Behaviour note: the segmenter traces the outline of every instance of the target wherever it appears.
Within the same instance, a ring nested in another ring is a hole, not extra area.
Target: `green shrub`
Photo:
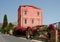
[[[10,22],[6,29],[7,32],[11,31],[9,30],[14,30],[12,22],[11,24]]]

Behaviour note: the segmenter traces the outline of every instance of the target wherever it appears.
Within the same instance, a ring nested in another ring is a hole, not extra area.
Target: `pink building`
[[[20,7],[19,5],[18,12],[18,26],[27,27],[28,26],[32,27],[38,25],[42,25],[43,24],[42,19],[42,9],[40,8],[34,7],[36,6],[28,5],[21,5]]]

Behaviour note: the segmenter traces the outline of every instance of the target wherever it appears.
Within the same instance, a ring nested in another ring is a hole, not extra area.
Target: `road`
[[[20,37],[16,37],[11,35],[3,34],[0,33],[0,42],[41,42],[43,41],[32,40],[28,40],[24,38]]]

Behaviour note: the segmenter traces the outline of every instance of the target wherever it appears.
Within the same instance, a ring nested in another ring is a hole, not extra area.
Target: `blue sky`
[[[10,22],[17,22],[18,16],[18,15],[17,11],[19,6],[22,5],[33,5],[37,7],[42,9],[43,11],[43,24],[49,24],[53,23],[58,22],[60,21],[60,0],[0,0],[0,22],[4,22],[3,21],[4,14],[7,14],[8,20]]]

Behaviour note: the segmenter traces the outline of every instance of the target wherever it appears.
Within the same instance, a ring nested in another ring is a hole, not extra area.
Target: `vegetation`
[[[38,28],[34,31],[33,36],[39,36],[40,34],[40,28]]]
[[[55,31],[56,30],[54,26],[53,24],[52,26],[52,24],[48,26],[48,25],[36,26],[35,26],[33,31],[33,28],[28,28],[25,30],[24,31],[25,28],[19,27],[15,28],[15,31],[14,29],[14,25],[11,23],[8,24],[7,15],[5,13],[4,17],[2,27],[0,30],[2,33],[6,33],[10,34],[10,30],[12,30],[14,34],[14,35],[18,35],[18,36],[22,35],[23,36],[27,36],[27,38],[30,34],[30,36],[33,35],[33,37],[39,37],[43,31],[45,34],[45,31]],[[21,28],[22,28],[22,29],[21,30]],[[31,29],[32,29],[32,30],[31,31]],[[59,31],[60,31],[60,30],[59,29]],[[42,32],[41,33],[41,31],[42,31]],[[43,35],[44,35],[44,34],[43,33]],[[59,39],[60,39],[60,38],[59,37]]]
[[[8,24],[8,21],[6,13],[4,16],[2,27],[0,30],[1,32],[5,34],[5,33],[9,33],[11,31],[9,30],[13,30],[13,24],[11,23]]]
[[[4,16],[2,28],[5,28],[8,24],[7,15],[5,14]]]
[[[6,28],[8,24],[7,15],[5,13],[4,17],[2,27],[0,31],[3,33],[7,32],[6,31]]]
[[[6,32],[9,33],[9,31],[14,29],[12,22],[11,24],[10,22],[6,28]]]

